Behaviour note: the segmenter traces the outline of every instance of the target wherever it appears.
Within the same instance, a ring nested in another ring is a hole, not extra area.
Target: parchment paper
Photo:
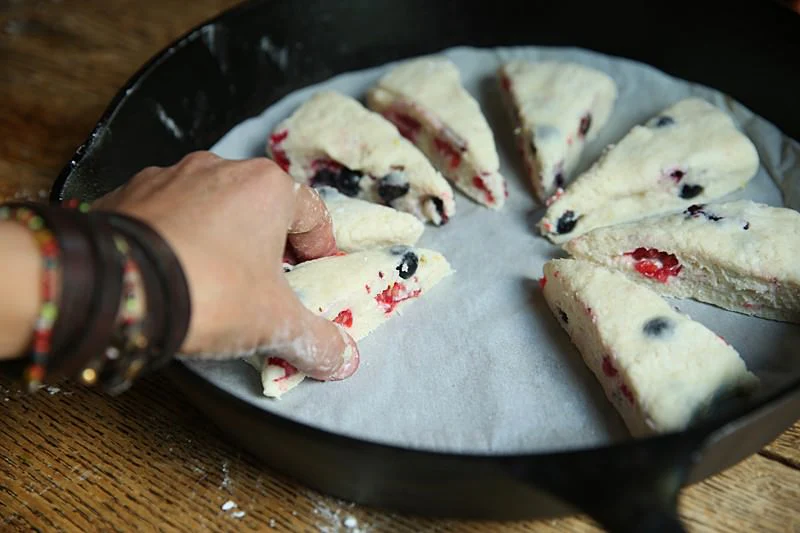
[[[643,64],[576,49],[527,47],[490,50],[460,47],[443,52],[459,66],[465,87],[477,98],[494,131],[501,160],[501,171],[509,181],[510,197],[502,213],[486,209],[457,194],[457,214],[449,225],[439,228],[428,225],[418,245],[442,251],[457,272],[360,343],[362,365],[354,377],[341,382],[320,383],[309,379],[278,401],[262,397],[258,374],[243,362],[189,362],[189,367],[216,385],[257,406],[316,427],[364,439],[420,449],[456,452],[497,453],[535,452],[591,446],[629,438],[627,430],[567,336],[547,308],[537,284],[544,261],[561,253],[534,230],[544,210],[531,197],[513,143],[510,121],[496,88],[495,72],[500,63],[513,58],[571,60],[604,70],[616,80],[620,94],[613,115],[599,136],[584,152],[578,173],[591,165],[606,144],[617,141],[633,126],[689,94],[701,96],[728,111],[758,147],[762,168],[747,188],[724,199],[748,198],[774,205],[800,206],[800,145],[726,95],[672,77]],[[764,394],[800,372],[800,327],[745,316],[688,300],[674,301],[677,306],[731,342],[762,381]],[[212,150],[223,157],[237,159],[263,155],[266,138],[271,129],[318,89],[339,90],[363,100],[364,93],[390,65],[381,68],[340,75],[324,83],[295,92],[258,116],[235,127]]]

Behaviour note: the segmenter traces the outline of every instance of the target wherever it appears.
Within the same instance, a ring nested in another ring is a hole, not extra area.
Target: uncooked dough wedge
[[[645,124],[636,126],[617,144],[610,147],[596,163],[567,187],[566,191],[551,204],[539,224],[540,232],[554,243],[561,243],[595,228],[636,220],[647,216],[682,210],[695,203],[703,203],[720,197],[744,186],[757,173],[759,161],[757,152],[751,141],[738,130],[730,117],[712,104],[697,98],[688,98],[663,111]]]
[[[380,115],[367,109],[353,98],[331,91],[322,91],[313,96],[276,127],[269,139],[267,150],[273,159],[298,182],[315,186],[333,186],[345,195],[387,205],[438,225],[445,223],[455,214],[454,196],[451,186],[414,145],[399,134],[394,126]]]
[[[346,196],[331,187],[325,186],[317,189],[331,216],[338,249],[345,252],[352,252],[395,245],[414,245],[424,231],[424,224],[414,216],[389,207]]]
[[[575,257],[592,261],[620,271],[665,295],[696,299],[730,310],[771,319],[800,323],[800,213],[791,209],[774,207],[745,200],[721,204],[693,205],[681,213],[652,217],[637,222],[597,229],[569,241],[563,248]]]
[[[589,262],[569,259],[554,259],[544,265],[543,292],[549,307],[580,352],[586,364],[600,382],[608,398],[623,418],[632,434],[637,437],[685,429],[694,419],[702,418],[717,402],[730,395],[751,393],[759,380],[749,371],[735,349],[716,334],[676,310],[654,292],[621,274]]]
[[[551,61],[534,62],[512,61],[502,66],[498,72],[501,88],[513,118],[518,149],[525,163],[526,170],[538,199],[543,202],[565,186],[580,158],[584,145],[594,139],[610,117],[617,95],[616,85],[611,77],[600,71],[575,63]]]
[[[504,205],[507,192],[505,180],[499,172],[499,161],[492,132],[477,102],[462,86],[458,68],[444,56],[427,56],[402,63],[383,76],[367,95],[367,105],[394,123],[403,135],[413,141],[457,188],[476,201],[491,208],[500,209]]]
[[[295,293],[309,310],[340,325],[357,341],[363,338],[406,307],[453,272],[445,257],[433,250],[403,246],[385,248],[323,258],[299,264],[285,275]],[[261,372],[264,395],[277,398],[299,384],[306,377],[282,359],[254,356],[248,361]]]

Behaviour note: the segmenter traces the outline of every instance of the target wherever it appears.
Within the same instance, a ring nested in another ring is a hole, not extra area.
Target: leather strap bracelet
[[[179,349],[188,331],[191,313],[190,294],[187,280],[180,262],[166,242],[158,233],[145,223],[133,217],[116,213],[97,212],[98,215],[105,215],[114,229],[124,236],[134,245],[138,245],[147,257],[159,277],[161,293],[164,297],[165,307],[169,311],[164,322],[164,336],[160,339],[153,339],[150,349],[153,359],[151,368],[156,369],[164,366]]]
[[[162,237],[143,222],[128,216],[107,212],[88,212],[86,205],[74,209],[30,203],[0,204],[0,215],[20,213],[15,219],[29,227],[40,244],[45,262],[44,293],[46,297],[28,357],[0,367],[20,372],[31,390],[39,388],[43,382],[62,377],[78,378],[85,384],[102,386],[107,392],[117,393],[128,388],[137,376],[165,365],[179,349],[188,331],[191,309],[189,288],[180,262]],[[59,288],[54,285],[56,267],[60,276]]]

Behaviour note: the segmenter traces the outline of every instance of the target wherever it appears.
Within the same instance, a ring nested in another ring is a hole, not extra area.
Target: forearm
[[[21,354],[30,341],[37,314],[40,297],[40,281],[42,273],[41,257],[34,239],[30,231],[15,222],[0,222],[0,256],[3,266],[0,278],[0,359],[7,359]]]

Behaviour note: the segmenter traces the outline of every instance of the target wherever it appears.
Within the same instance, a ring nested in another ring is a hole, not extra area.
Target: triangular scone
[[[315,94],[277,127],[269,138],[268,152],[274,160],[298,182],[318,186],[333,186],[345,195],[387,205],[438,225],[445,223],[455,212],[454,196],[451,186],[414,145],[399,134],[394,126],[380,115],[367,109],[355,99],[332,91],[324,91]]]
[[[622,275],[589,262],[569,259],[557,259],[546,262],[541,282],[545,298],[554,315],[581,353],[585,363],[600,382],[608,398],[620,414],[634,436],[682,430],[694,420],[703,416],[714,403],[730,394],[750,392],[758,385],[758,379],[749,371],[735,349],[710,330],[680,313],[654,292]]]
[[[285,274],[290,285],[301,301],[309,310],[340,325],[357,341],[363,338],[453,272],[445,257],[433,250],[403,246],[385,248],[323,258],[299,264]],[[254,356],[248,361],[261,371],[264,396],[279,397],[302,381],[305,376],[283,360],[273,357]]]
[[[632,223],[597,229],[571,240],[563,247],[573,256],[595,262],[623,272],[633,279],[646,283],[661,294],[696,299],[730,310],[771,319],[800,323],[800,213],[791,209],[773,207],[749,201],[738,201],[729,203],[693,205],[681,213],[652,217]]]
[[[417,145],[443,174],[459,189],[474,200],[491,208],[500,209],[504,205],[507,192],[505,180],[499,172],[499,161],[492,132],[477,102],[462,86],[458,69],[451,61],[441,56],[427,56],[402,63],[383,76],[367,94],[367,103],[370,108],[382,114],[396,125],[399,131]]]
[[[540,232],[555,243],[561,243],[596,228],[639,219],[647,216],[684,209],[694,203],[701,203],[720,197],[744,186],[757,173],[759,161],[757,152],[751,141],[738,130],[730,117],[712,104],[697,98],[689,98],[679,102],[648,121],[645,126],[637,125],[617,144],[609,147],[596,163],[568,186],[565,192],[554,200],[539,223]]]
[[[501,88],[513,119],[517,144],[535,193],[543,203],[559,189],[563,189],[579,160],[584,144],[594,139],[610,117],[617,95],[616,85],[612,78],[603,72],[575,63],[548,61],[539,62],[513,61],[502,66],[498,72]]]
[[[340,193],[334,188],[325,186],[317,189],[331,216],[337,248],[344,252],[352,252],[395,245],[414,245],[424,231],[424,224],[412,215],[389,207],[350,197]]]

